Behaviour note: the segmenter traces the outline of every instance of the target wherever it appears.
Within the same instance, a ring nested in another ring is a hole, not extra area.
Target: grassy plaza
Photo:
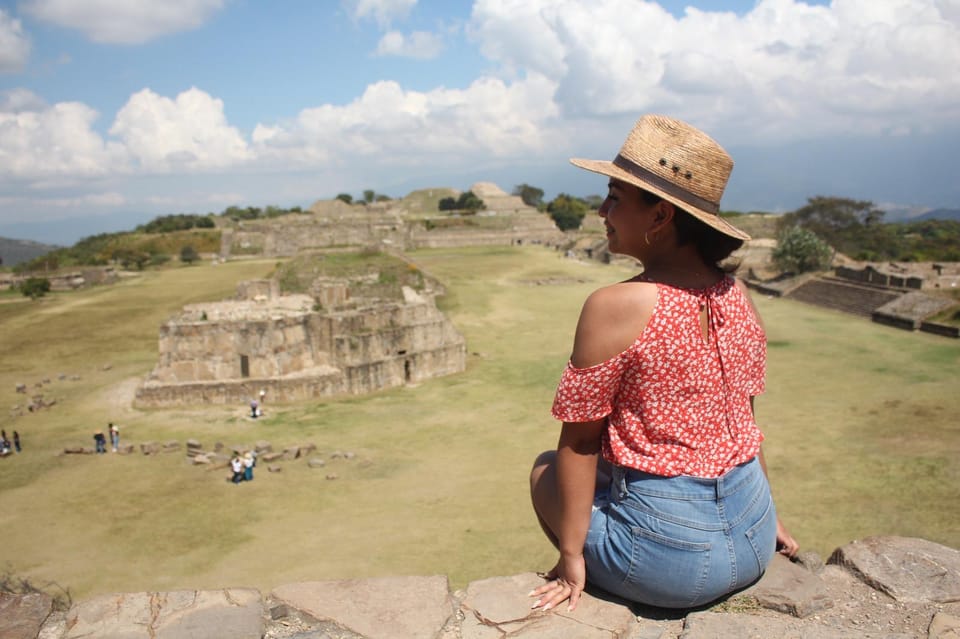
[[[11,293],[0,296],[0,398],[3,429],[20,433],[25,451],[0,461],[2,568],[41,585],[54,581],[76,597],[112,592],[251,586],[266,590],[287,582],[367,576],[448,574],[454,588],[483,577],[549,569],[556,556],[536,525],[527,496],[527,472],[536,453],[554,446],[559,427],[548,414],[556,383],[568,356],[580,306],[592,289],[632,275],[626,268],[572,260],[544,247],[486,247],[412,252],[411,259],[448,287],[439,304],[467,339],[468,363],[464,373],[368,396],[283,405],[266,402],[264,419],[249,420],[246,405],[137,410],[130,403],[138,383],[156,363],[158,325],[185,304],[230,297],[238,281],[270,275],[278,264],[273,260],[240,260],[148,271],[115,285],[52,294],[34,302]],[[787,300],[754,296],[770,339],[767,392],[757,400],[758,420],[767,437],[765,451],[780,515],[803,547],[824,555],[853,539],[880,534],[916,536],[960,548],[960,396],[957,392],[960,341],[898,330]],[[65,446],[92,446],[92,433],[110,422],[120,423],[122,443],[197,439],[207,448],[270,441],[276,449],[312,441],[328,465],[311,470],[303,459],[285,462],[276,474],[259,465],[254,482],[237,486],[227,483],[228,469],[192,466],[182,452],[158,455],[59,455]],[[38,392],[55,405],[14,419],[6,413]],[[328,458],[336,450],[356,453],[351,460]],[[14,392],[18,383],[28,384],[28,395]]]

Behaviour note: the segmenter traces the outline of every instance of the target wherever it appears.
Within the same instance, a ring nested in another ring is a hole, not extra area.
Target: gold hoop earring
[[[648,246],[652,245],[651,244],[647,234],[647,232],[645,232],[644,235],[645,244]]]

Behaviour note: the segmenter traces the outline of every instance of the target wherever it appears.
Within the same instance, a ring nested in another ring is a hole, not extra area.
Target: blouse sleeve
[[[619,388],[620,379],[624,369],[624,361],[621,356],[617,356],[600,364],[585,368],[577,368],[569,361],[563,372],[555,396],[551,412],[553,417],[564,422],[584,422],[597,420],[605,417],[612,412],[614,398]]]
[[[766,343],[764,338],[755,348],[754,356],[748,367],[746,387],[746,393],[751,396],[756,396],[764,393],[765,389],[766,365]]]

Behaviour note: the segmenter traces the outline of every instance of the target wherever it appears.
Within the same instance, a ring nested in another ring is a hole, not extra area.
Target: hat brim
[[[752,239],[750,235],[733,226],[719,215],[702,210],[675,197],[608,161],[573,158],[569,161],[575,166],[596,173],[617,179],[636,186],[652,193],[673,204],[719,232],[739,240],[748,241]]]

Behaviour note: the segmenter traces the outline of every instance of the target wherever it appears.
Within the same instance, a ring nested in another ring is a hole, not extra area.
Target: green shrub
[[[35,300],[36,299],[43,296],[51,290],[51,284],[48,278],[41,277],[29,277],[20,286],[20,290],[23,295]]]
[[[790,227],[782,232],[772,256],[776,264],[785,271],[796,273],[823,270],[829,267],[833,253],[832,249],[814,233],[806,228],[798,227]]]

